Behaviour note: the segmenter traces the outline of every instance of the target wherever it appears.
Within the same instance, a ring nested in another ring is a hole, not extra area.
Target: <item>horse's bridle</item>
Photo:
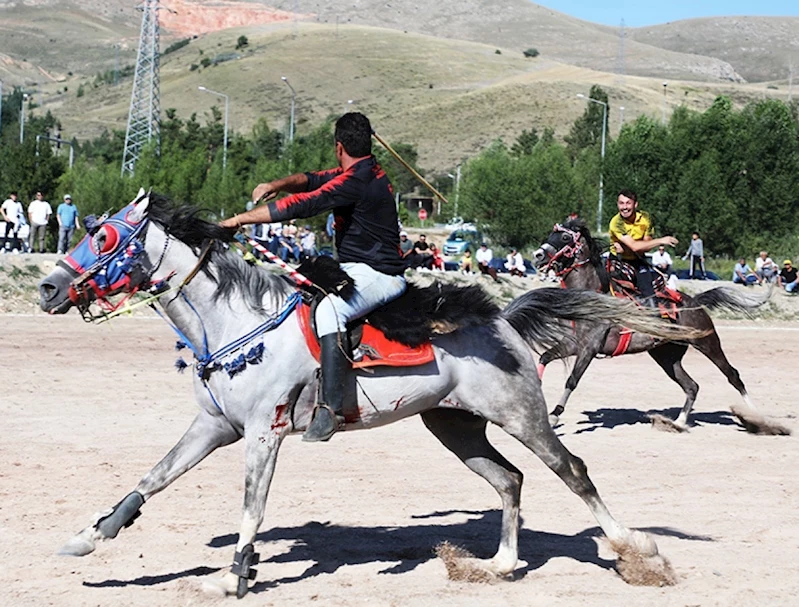
[[[149,264],[144,261],[146,230],[151,220],[145,216],[137,225],[127,221],[127,214],[121,212],[111,218],[105,219],[95,227],[87,237],[93,239],[100,229],[111,227],[118,238],[120,230],[128,232],[107,255],[99,255],[94,263],[71,282],[69,288],[69,298],[78,309],[85,322],[92,322],[120,309],[138,292],[145,291],[155,295],[165,292],[169,280],[175,275],[174,271],[154,282],[151,277],[160,269],[173,238],[169,233],[165,233],[164,245],[156,264]],[[178,292],[195,277],[207,260],[214,241],[209,240],[204,245],[196,265],[180,284]],[[72,252],[61,264],[73,271],[78,264],[72,257]],[[100,315],[94,315],[89,308],[95,301],[104,312]],[[108,297],[123,291],[124,296],[114,303]],[[120,276],[117,280],[108,281],[108,275]],[[95,249],[94,242],[89,242],[90,246]]]
[[[556,250],[549,242],[545,242],[541,247],[549,256],[549,260],[542,269],[545,273],[552,269],[557,277],[562,278],[575,269],[589,262],[588,258],[577,262],[577,257],[585,248],[586,244],[582,237],[581,232],[569,229],[560,224],[555,224],[552,233],[563,233],[568,234],[571,238],[571,242]]]

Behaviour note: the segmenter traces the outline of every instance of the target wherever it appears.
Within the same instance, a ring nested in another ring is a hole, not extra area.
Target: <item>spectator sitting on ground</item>
[[[485,274],[491,276],[496,281],[498,281],[497,272],[491,265],[493,258],[493,254],[491,249],[487,247],[487,243],[483,242],[477,252],[476,255],[477,264],[481,274]]]
[[[430,248],[432,261],[432,265],[431,269],[438,271],[444,271],[445,269],[444,261],[440,251],[434,243],[430,243]]]
[[[303,258],[315,258],[318,254],[316,248],[316,235],[312,230],[310,225],[305,225],[300,232],[300,244],[302,251]]]
[[[516,248],[512,248],[507,256],[507,260],[504,265],[511,275],[522,277],[526,276],[526,269],[522,255],[518,252]]]
[[[780,272],[777,278],[778,286],[783,287],[787,293],[799,293],[799,281],[797,278],[797,269],[792,266],[792,262],[789,258],[783,261],[783,268]]]
[[[668,276],[672,274],[672,259],[667,251],[665,251],[665,245],[660,245],[657,250],[652,256],[651,263],[656,269],[665,275]]]
[[[767,251],[760,251],[759,256],[756,260],[756,266],[755,271],[761,280],[765,280],[767,282],[773,282],[776,278],[778,272],[776,263],[769,257]]]
[[[461,272],[465,274],[474,274],[474,260],[470,250],[466,249],[462,258],[459,265]]]
[[[733,272],[732,279],[733,283],[749,286],[755,283],[762,284],[761,279],[752,270],[745,261],[745,257],[741,257],[735,267]]]
[[[415,257],[413,267],[428,269],[432,269],[433,259],[429,244],[426,240],[426,234],[421,234],[418,241],[414,245],[414,255]]]
[[[404,231],[400,231],[400,245],[401,257],[407,261],[414,251],[414,246],[413,242],[408,239],[408,234]]]

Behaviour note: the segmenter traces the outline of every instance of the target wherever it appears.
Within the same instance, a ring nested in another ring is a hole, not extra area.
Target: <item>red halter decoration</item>
[[[568,266],[563,266],[560,270],[556,272],[556,276],[562,279],[573,270],[589,262],[588,258],[581,261],[577,261],[577,256],[585,249],[585,242],[582,238],[582,234],[578,231],[571,230],[560,224],[555,224],[553,228],[553,233],[565,233],[572,237],[572,242],[558,250],[550,259],[544,268],[544,271],[548,272],[554,262],[560,258],[572,261]]]

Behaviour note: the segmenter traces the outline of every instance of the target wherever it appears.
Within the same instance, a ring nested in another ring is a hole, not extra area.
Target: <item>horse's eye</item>
[[[119,242],[119,234],[115,227],[109,225],[107,226],[103,226],[93,235],[91,242],[94,253],[98,255],[104,255],[113,251],[117,246]]]
[[[569,235],[564,233],[563,235],[562,233],[561,240],[563,240],[565,242],[570,240],[570,236]]]

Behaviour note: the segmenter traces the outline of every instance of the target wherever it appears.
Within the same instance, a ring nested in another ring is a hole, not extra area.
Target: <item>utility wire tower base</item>
[[[136,161],[140,156],[145,145],[154,138],[157,150],[160,144],[160,78],[159,74],[160,60],[159,42],[160,38],[158,12],[160,8],[158,0],[144,0],[139,8],[143,13],[137,57],[124,148],[122,166],[122,174],[134,175]]]

